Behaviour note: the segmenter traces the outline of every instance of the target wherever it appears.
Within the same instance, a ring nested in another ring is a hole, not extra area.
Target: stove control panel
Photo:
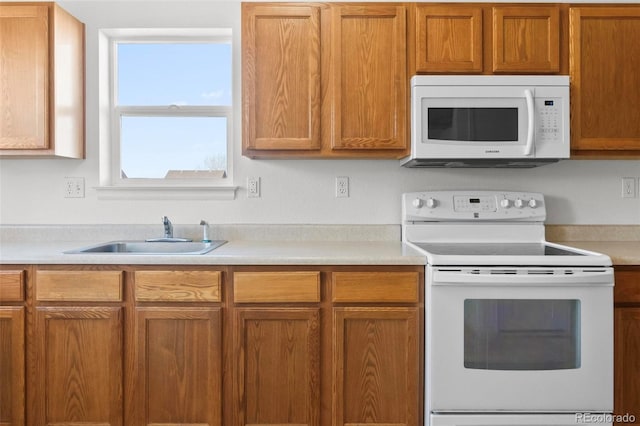
[[[543,222],[546,218],[546,212],[543,194],[538,193],[507,191],[427,191],[403,194],[403,222],[418,221],[516,221]]]

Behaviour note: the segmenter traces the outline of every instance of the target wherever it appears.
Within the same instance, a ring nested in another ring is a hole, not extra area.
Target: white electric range
[[[613,405],[613,274],[610,258],[604,255],[545,241],[546,204],[543,195],[538,193],[503,191],[427,191],[403,194],[402,240],[426,255],[425,370],[425,423],[435,426],[470,425],[567,425],[596,420],[604,424],[611,424]]]

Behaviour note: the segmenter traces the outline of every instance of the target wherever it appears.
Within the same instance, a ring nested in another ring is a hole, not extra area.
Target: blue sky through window
[[[231,74],[231,43],[119,43],[117,53],[118,62],[117,79],[117,102],[119,106],[179,106],[183,112],[191,106],[230,106],[232,97]],[[169,170],[226,170],[227,136],[227,119],[223,117],[195,116],[128,115],[121,116],[120,154],[123,177],[132,178],[164,178]]]

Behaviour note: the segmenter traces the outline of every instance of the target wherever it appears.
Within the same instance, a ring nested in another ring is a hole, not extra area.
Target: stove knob
[[[422,199],[418,198],[415,198],[412,203],[412,205],[416,208],[420,208],[422,207],[424,203]]]
[[[426,206],[431,209],[437,206],[437,200],[434,200],[436,199],[429,197],[426,202]]]
[[[514,201],[514,206],[519,209],[524,207],[524,203],[522,199],[518,198]]]
[[[529,207],[534,208],[538,207],[538,203],[537,200],[536,200],[532,198],[532,199],[529,200],[528,205]]]
[[[508,199],[503,199],[500,201],[500,205],[501,207],[506,209],[510,207],[511,205],[511,201]]]

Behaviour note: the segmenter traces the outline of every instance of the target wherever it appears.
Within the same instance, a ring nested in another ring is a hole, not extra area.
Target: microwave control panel
[[[403,221],[407,222],[416,221],[502,221],[506,220],[521,221],[544,221],[546,217],[546,212],[543,194],[537,193],[505,191],[427,191],[403,194]]]
[[[563,137],[561,128],[562,118],[562,100],[558,98],[535,98],[536,124],[536,139],[545,142],[561,142]]]

